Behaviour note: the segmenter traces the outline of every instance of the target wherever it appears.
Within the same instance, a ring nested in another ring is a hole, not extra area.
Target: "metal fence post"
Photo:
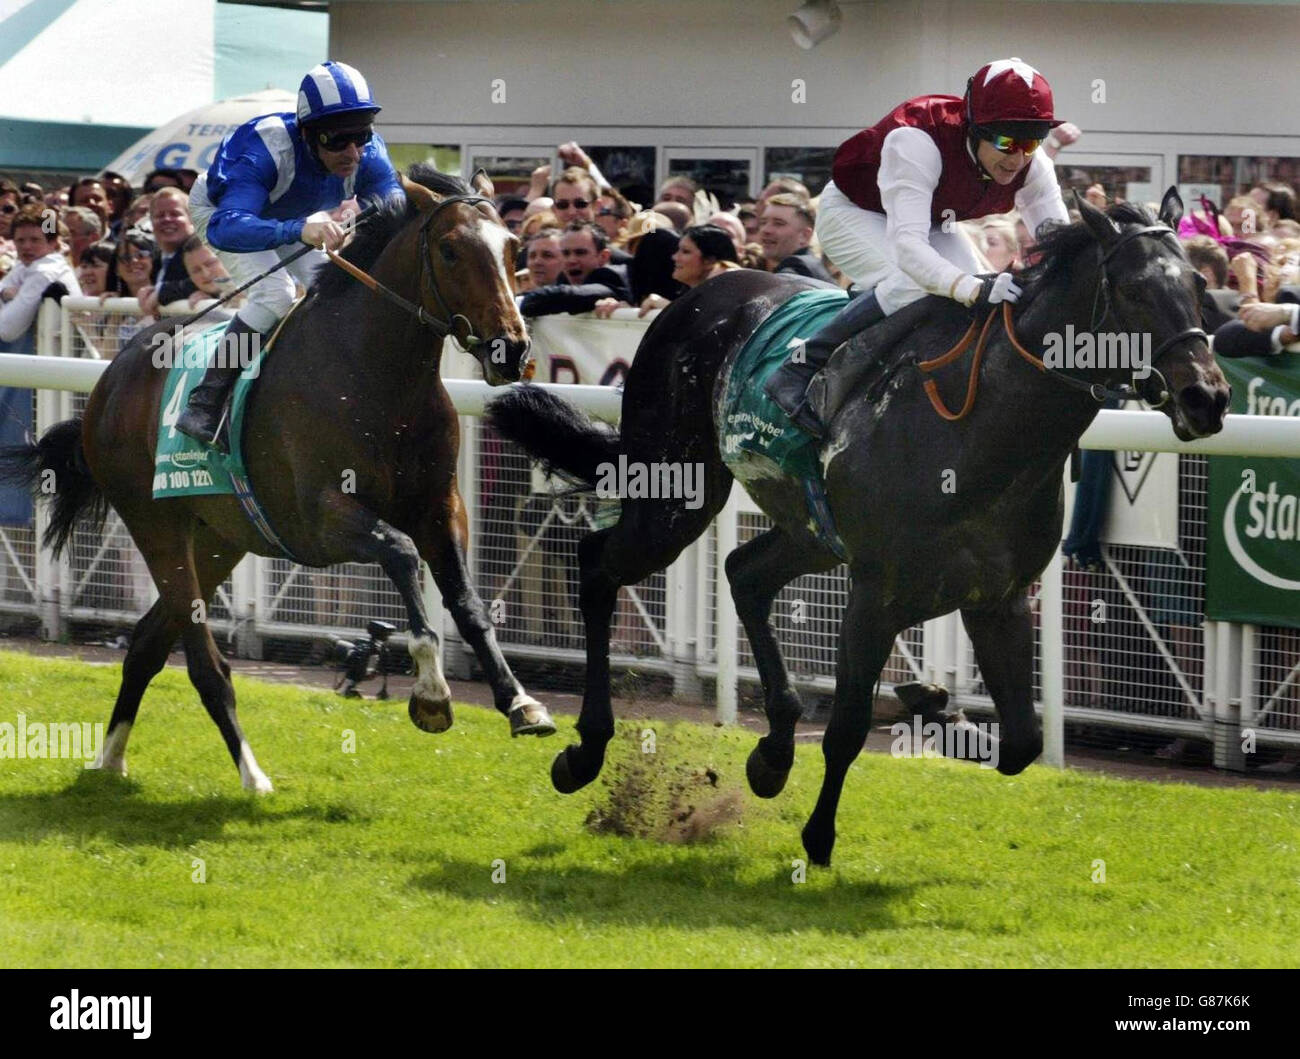
[[[1062,553],[1059,546],[1041,575],[1039,599],[1042,693],[1043,763],[1057,767],[1064,767],[1064,631],[1063,620]]]
[[[698,553],[702,547],[698,540],[685,549],[671,565],[666,574],[665,590],[666,630],[673,677],[673,693],[675,697],[698,700],[702,694],[702,684],[696,668],[699,645],[696,634],[696,615],[698,567]]]
[[[739,488],[732,488],[727,502],[717,518],[716,611],[717,619],[716,636],[717,654],[716,721],[722,724],[734,724],[737,718],[738,698],[738,652],[737,613],[725,575],[725,559],[738,546]]]

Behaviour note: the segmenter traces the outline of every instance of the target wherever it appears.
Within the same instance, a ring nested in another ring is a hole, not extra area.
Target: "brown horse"
[[[465,561],[466,513],[457,488],[458,417],[438,374],[443,338],[449,332],[479,358],[490,384],[519,380],[530,345],[513,297],[512,266],[518,245],[482,194],[491,190],[417,166],[404,183],[408,204],[379,212],[344,255],[423,313],[418,317],[327,265],[266,356],[245,410],[243,444],[248,475],[272,529],[297,561],[315,567],[350,561],[380,563],[407,606],[416,679],[408,705],[412,721],[425,731],[440,732],[451,726],[450,692],[440,665],[439,637],[429,624],[418,584],[419,561],[427,562],[462,635],[475,651],[514,734],[551,734],[555,729],[545,709],[521,689],[502,656],[482,602],[470,584]],[[168,330],[165,324],[144,330],[111,363],[89,398],[83,417],[54,425],[38,442],[2,453],[10,476],[35,484],[53,470],[57,489],[46,544],[61,550],[81,515],[102,518],[109,504],[120,514],[148,565],[161,597],[137,624],[123,666],[122,683],[97,766],[125,773],[125,748],[143,693],[179,636],[184,645],[189,674],[249,790],[272,790],[238,725],[229,667],[218,651],[204,616],[214,593],[244,554],[278,555],[230,495],[152,500],[154,457],[165,372],[153,365],[154,334]]]

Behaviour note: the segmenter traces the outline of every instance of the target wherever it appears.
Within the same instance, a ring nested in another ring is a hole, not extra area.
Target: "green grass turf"
[[[245,732],[277,791],[263,798],[247,794],[183,671],[168,669],[148,692],[128,750],[129,780],[88,771],[69,760],[0,760],[0,963],[6,966],[1029,966],[1297,966],[1300,795],[1137,782],[1036,766],[1014,779],[955,762],[862,755],[845,785],[834,866],[791,881],[802,827],[823,774],[818,747],[802,747],[789,787],[773,802],[743,796],[743,820],[706,842],[684,845],[587,833],[584,818],[609,793],[598,783],[570,798],[551,791],[550,758],[573,736],[570,718],[552,740],[509,739],[506,720],[488,710],[458,705],[454,729],[437,737],[411,726],[403,702],[348,702],[327,693],[236,679]],[[120,670],[0,652],[0,721],[107,721]],[[722,788],[740,788],[752,734],[690,725],[660,726],[656,738],[666,759],[716,767]],[[611,757],[640,752],[633,739],[619,739]],[[341,752],[345,728],[356,733],[356,753]],[[1093,882],[1094,860],[1105,860],[1106,882]],[[193,882],[196,857],[204,862],[206,882]],[[491,879],[497,861],[504,861],[505,883]]]

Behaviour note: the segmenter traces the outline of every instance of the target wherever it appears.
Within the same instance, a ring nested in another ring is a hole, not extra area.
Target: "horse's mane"
[[[340,256],[364,270],[369,271],[386,246],[418,211],[409,200],[401,207],[392,200],[386,200],[376,213],[360,226],[354,238]],[[407,171],[407,178],[441,195],[474,194],[473,190],[460,177],[440,172],[431,165],[418,162]],[[357,281],[340,268],[328,265],[320,269],[311,288],[311,293],[326,298],[334,298],[358,286]]]
[[[1035,250],[1041,253],[1040,259],[1021,274],[1026,287],[1036,290],[1072,275],[1074,266],[1087,247],[1096,247],[1096,238],[1086,224],[1080,221],[1067,225],[1059,224],[1046,228],[1037,239]],[[1118,224],[1133,223],[1152,225],[1158,222],[1147,209],[1132,203],[1125,202],[1110,205],[1105,211],[1107,216]]]

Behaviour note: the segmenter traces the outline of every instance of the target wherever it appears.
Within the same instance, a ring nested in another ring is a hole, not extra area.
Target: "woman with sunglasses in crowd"
[[[388,198],[404,205],[405,195],[381,137],[373,132],[374,117],[380,110],[364,77],[353,67],[330,60],[311,69],[300,84],[295,113],[276,113],[252,119],[224,139],[208,171],[198,177],[190,191],[189,207],[196,234],[213,247],[237,288],[270,270],[305,244],[335,250],[342,246],[348,231],[327,213],[354,196],[364,206]],[[254,285],[226,331],[244,349],[253,335],[267,335],[292,306],[296,280],[306,289],[327,257],[317,249]],[[179,431],[212,446],[226,396],[241,370],[240,358],[214,358],[175,425]]]
[[[876,124],[845,141],[835,153],[831,178],[821,195],[816,231],[824,252],[863,292],[803,346],[803,357],[793,357],[769,378],[764,390],[801,429],[822,440],[826,429],[804,399],[809,384],[837,347],[857,333],[927,294],[943,295],[968,306],[1015,302],[1021,293],[1010,271],[981,276],[978,259],[955,223],[1018,209],[1032,234],[1047,221],[1068,223],[1068,216],[1049,156],[1038,148],[1056,126],[1051,87],[1041,73],[1016,57],[986,64],[968,81],[965,96],[929,95],[903,102]]]

